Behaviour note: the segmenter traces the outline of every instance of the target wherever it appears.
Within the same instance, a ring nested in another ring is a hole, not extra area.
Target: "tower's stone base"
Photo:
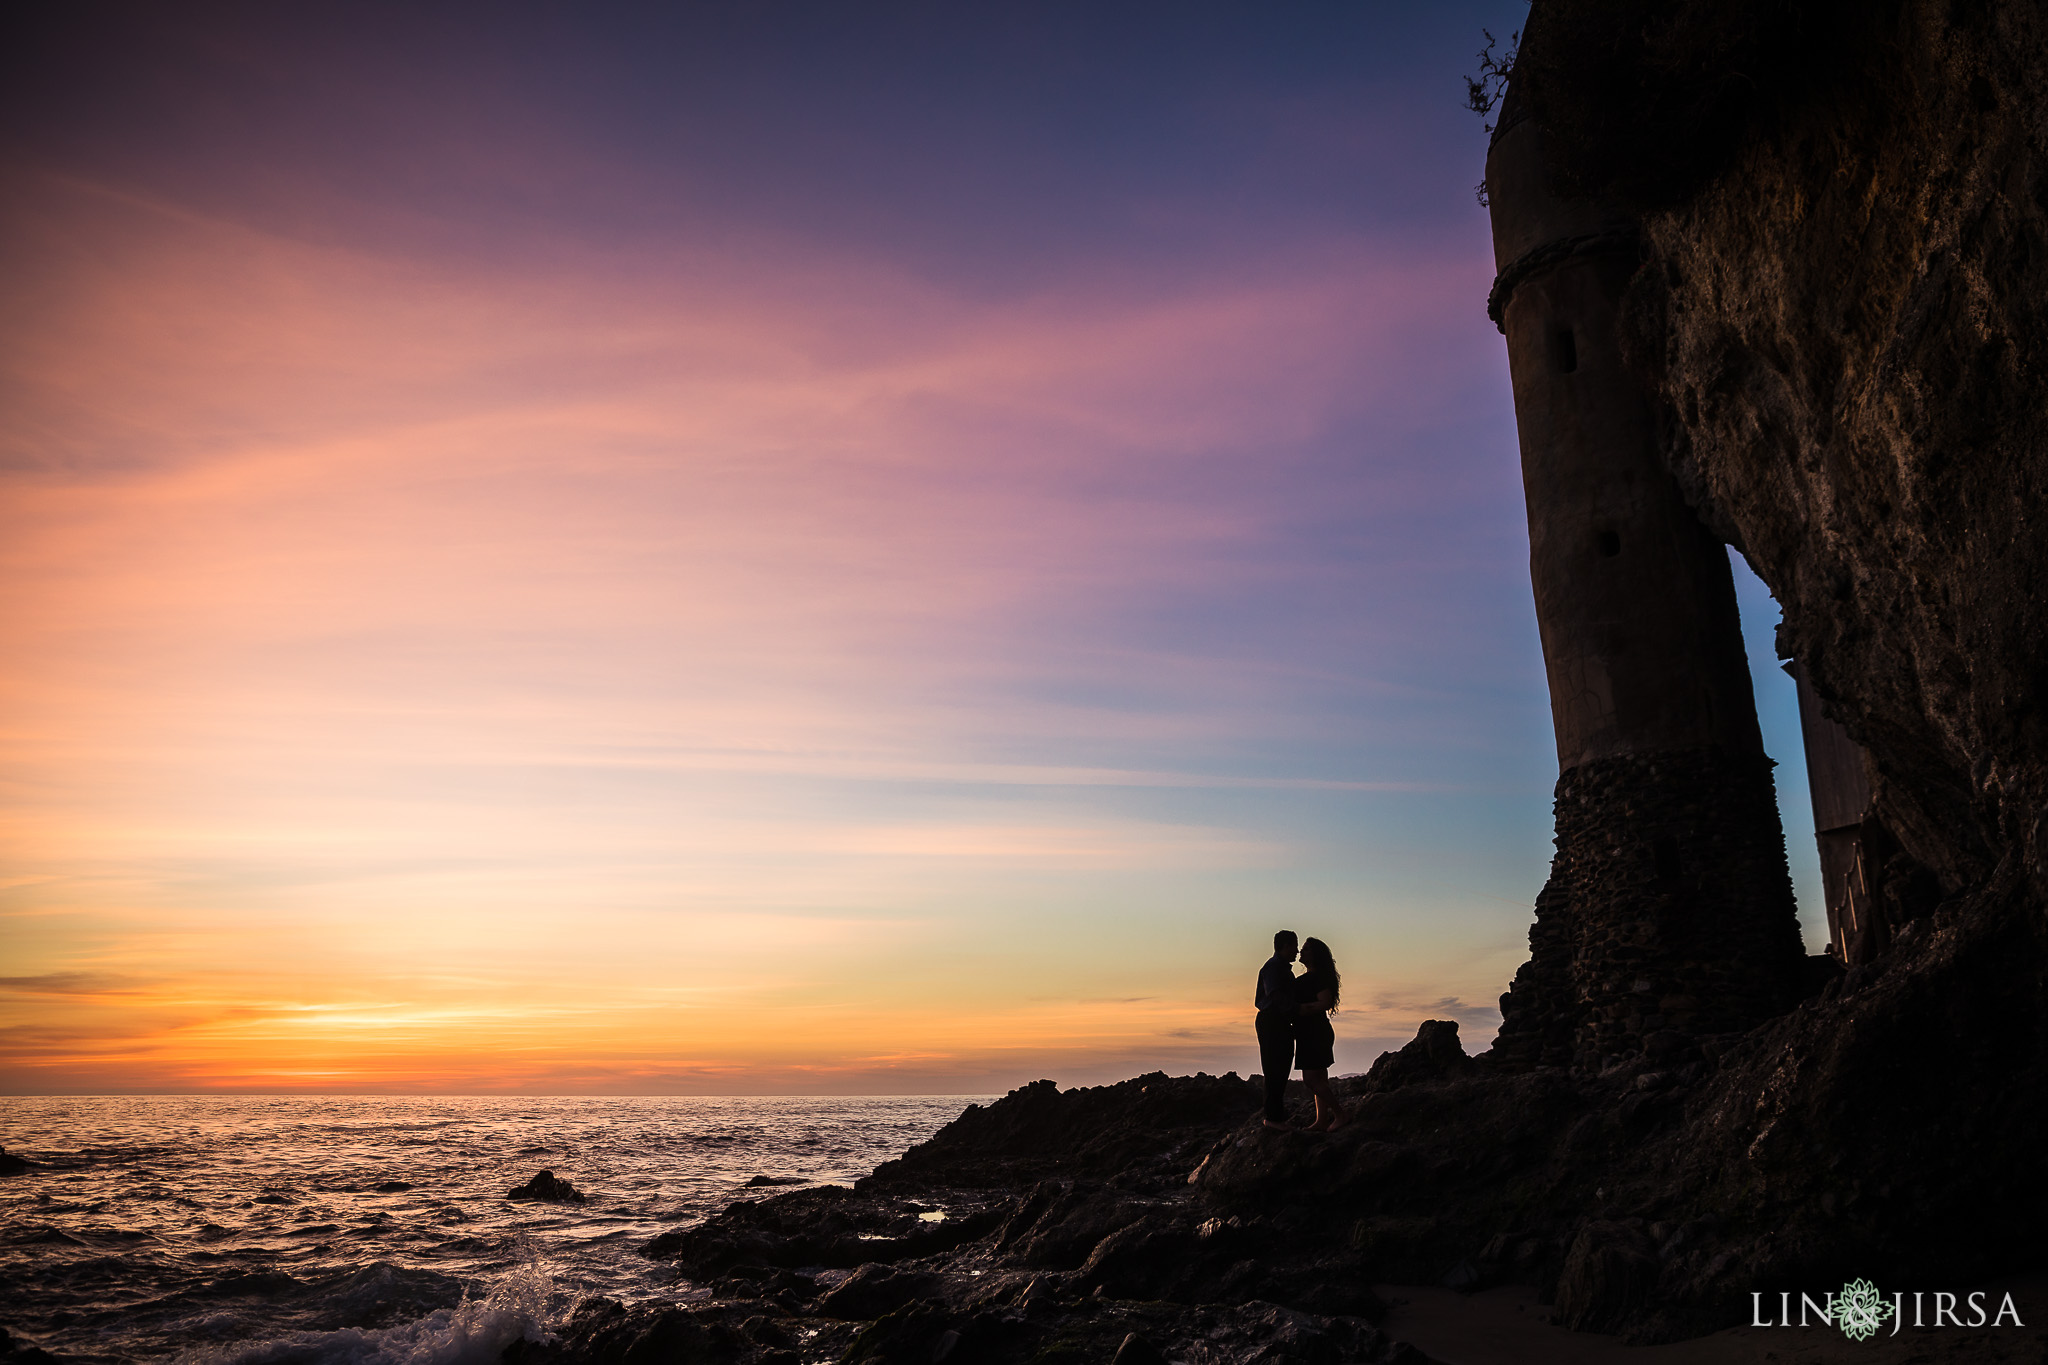
[[[1791,1006],[1798,996],[1804,961],[1769,761],[1707,748],[1593,760],[1562,773],[1555,795],[1556,855],[1530,933],[1531,955],[1500,1002],[1504,1020],[1491,1057],[1510,1066],[1567,1065],[1593,1070],[1621,1057],[1706,1035],[1742,1032]]]

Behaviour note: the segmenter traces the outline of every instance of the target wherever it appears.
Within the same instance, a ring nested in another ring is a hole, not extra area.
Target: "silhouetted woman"
[[[1302,1001],[1296,1027],[1296,1063],[1315,1102],[1315,1118],[1310,1131],[1329,1131],[1342,1125],[1347,1117],[1336,1103],[1328,1077],[1334,1058],[1334,1030],[1328,1015],[1338,1007],[1341,981],[1331,950],[1319,939],[1311,937],[1300,945],[1300,959],[1307,970],[1294,982],[1298,1000]]]

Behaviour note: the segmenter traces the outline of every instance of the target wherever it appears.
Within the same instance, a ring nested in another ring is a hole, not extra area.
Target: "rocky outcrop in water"
[[[568,1182],[555,1176],[552,1170],[540,1170],[528,1183],[509,1190],[506,1197],[513,1200],[532,1200],[552,1202],[584,1202],[587,1196]]]

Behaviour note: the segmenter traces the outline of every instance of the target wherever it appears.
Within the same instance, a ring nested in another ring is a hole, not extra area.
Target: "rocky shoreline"
[[[799,1361],[1184,1361],[1364,1361],[1422,1365],[1427,1356],[1384,1337],[1375,1326],[1386,1310],[1359,1273],[1359,1256],[1294,1206],[1267,1217],[1235,1211],[1245,1170],[1360,1146],[1352,1135],[1268,1134],[1258,1125],[1259,1085],[1235,1075],[1174,1078],[1157,1073],[1111,1086],[1064,1091],[1042,1080],[985,1107],[973,1106],[936,1135],[858,1182],[739,1200],[711,1219],[648,1242],[645,1254],[672,1262],[693,1287],[671,1304],[623,1306],[605,1298],[583,1302],[548,1344],[515,1343],[507,1365],[552,1365],[672,1358],[792,1365]]]
[[[1712,1216],[1656,1218],[1656,1202],[1612,1176],[1679,1121],[1717,1065],[1696,1047],[1590,1078],[1559,1068],[1509,1074],[1465,1055],[1452,1022],[1428,1022],[1411,1044],[1337,1087],[1355,1117],[1334,1134],[1272,1133],[1260,1124],[1258,1084],[1238,1076],[1142,1077],[1111,1086],[1063,1091],[1044,1080],[967,1111],[937,1134],[851,1187],[811,1188],[737,1202],[705,1222],[654,1239],[642,1251],[673,1263],[691,1287],[669,1305],[585,1301],[547,1344],[516,1344],[507,1365],[577,1365],[668,1357],[782,1365],[820,1361],[1270,1361],[1426,1362],[1426,1355],[1378,1331],[1386,1310],[1372,1283],[1436,1283],[1468,1291],[1513,1281],[1537,1286],[1567,1326],[1656,1340],[1721,1326],[1746,1298],[1752,1258],[1739,1252],[1744,1231]],[[1722,1315],[1653,1309],[1648,1291],[1658,1280],[1729,1288]]]

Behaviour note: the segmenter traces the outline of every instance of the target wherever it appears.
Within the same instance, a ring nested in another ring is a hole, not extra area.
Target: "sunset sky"
[[[1483,309],[1493,270],[1478,181],[1485,134],[1461,101],[1483,29],[1519,28],[1523,4],[1034,4],[80,5],[9,45],[0,97],[0,642],[0,1091],[251,1089],[682,1093],[998,1091],[1041,1076],[1091,1084],[1154,1069],[1256,1071],[1248,995],[1275,927],[1326,937],[1346,974],[1337,1071],[1359,1071],[1427,1018],[1457,1018],[1472,1051],[1489,1041],[1548,866],[1554,756],[1537,643],[1505,352]],[[1823,941],[1791,691],[1771,665],[1769,595],[1745,578],[1743,607],[1812,947]]]

